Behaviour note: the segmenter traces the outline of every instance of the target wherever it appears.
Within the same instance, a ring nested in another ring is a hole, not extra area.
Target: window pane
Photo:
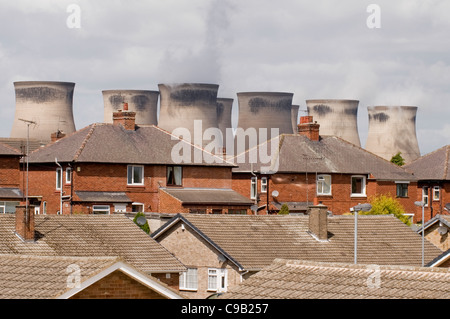
[[[217,270],[215,269],[209,269],[208,272],[208,290],[217,290]]]
[[[134,169],[133,176],[133,183],[136,184],[142,184],[143,180],[143,167],[140,167],[136,166],[132,168]]]
[[[56,173],[56,189],[61,189],[61,175],[62,173],[60,168],[57,168]]]
[[[197,289],[197,269],[193,268],[189,268],[186,274],[186,288],[191,289]]]
[[[352,194],[364,194],[364,181],[363,177],[352,177]]]
[[[133,168],[132,166],[128,166],[127,171],[127,175],[128,179],[127,182],[128,184],[132,184],[133,182]]]
[[[182,185],[182,167],[180,166],[175,166],[174,169],[174,184],[180,186]]]

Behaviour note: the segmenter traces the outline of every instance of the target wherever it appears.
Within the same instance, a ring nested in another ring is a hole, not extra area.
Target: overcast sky
[[[306,99],[359,99],[358,123],[361,145],[365,145],[368,127],[367,105],[418,105],[416,128],[421,153],[425,154],[450,143],[450,110],[448,106],[450,99],[450,0],[397,0],[393,1],[333,0],[118,0],[0,0],[0,133],[0,137],[9,137],[15,110],[15,98],[13,82],[26,80],[75,82],[74,115],[77,129],[103,120],[102,89],[137,89],[158,90],[158,83],[189,82],[219,84],[219,96],[235,98],[234,109],[238,108],[236,92],[251,91],[278,91],[295,93],[293,102],[305,110]],[[369,4],[376,4],[380,10],[380,20],[372,20],[374,11],[366,12]],[[367,19],[380,22],[380,28],[368,28]],[[70,9],[73,3],[80,9],[79,21]]]

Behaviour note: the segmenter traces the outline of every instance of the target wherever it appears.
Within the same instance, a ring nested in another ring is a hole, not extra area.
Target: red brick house
[[[417,190],[415,177],[404,169],[340,138],[333,136],[319,136],[319,124],[312,123],[312,117],[301,118],[298,134],[284,134],[267,142],[267,150],[271,150],[271,143],[277,143],[276,152],[272,158],[272,162],[264,165],[269,167],[267,174],[262,170],[263,164],[259,162],[252,164],[249,155],[249,151],[234,158],[236,163],[245,162],[233,170],[233,189],[254,201],[260,214],[279,212],[282,204],[287,204],[291,212],[301,213],[306,211],[308,205],[322,203],[327,206],[332,213],[341,214],[349,212],[352,207],[360,203],[368,202],[373,195],[380,194],[389,194],[398,199],[408,213],[415,213],[414,202]]]
[[[421,201],[425,203],[424,211],[425,223],[437,215],[446,215],[450,212],[446,209],[446,205],[450,206],[450,163],[449,159],[450,153],[450,144],[423,156],[404,166],[406,170],[414,174],[415,178],[418,179],[416,201]],[[415,212],[417,220],[422,220],[422,208],[417,206]]]
[[[239,195],[231,189],[231,170],[234,165],[174,136],[168,132],[155,126],[138,126],[134,124],[134,112],[119,111],[114,114],[113,124],[99,123],[93,124],[43,147],[31,153],[29,157],[29,192],[34,198],[31,204],[38,206],[43,214],[54,214],[61,211],[65,214],[85,213],[148,212],[171,213],[165,200],[171,201],[162,190],[177,189],[229,190],[221,205],[226,208],[227,202]],[[180,143],[190,150],[190,157],[182,161],[172,158],[172,152]],[[247,199],[241,198],[241,202],[233,202],[231,208],[247,210],[251,205]],[[206,209],[211,205],[207,197],[195,204],[195,209]]]

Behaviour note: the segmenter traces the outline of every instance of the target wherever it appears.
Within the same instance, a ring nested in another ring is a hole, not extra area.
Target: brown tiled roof
[[[15,215],[3,214],[0,217],[0,254],[19,254],[49,256],[119,256],[138,269],[145,272],[168,272],[181,271],[186,268],[175,257],[138,227],[133,221],[121,214],[101,215],[35,215],[35,224],[36,242],[23,242],[15,233]]]
[[[246,197],[242,195],[231,189],[223,189],[201,188],[161,188],[161,190],[169,194],[174,197],[180,201],[184,204],[223,205],[252,205],[254,202],[250,200]]]
[[[210,215],[180,214],[152,234],[155,239],[171,226],[176,224],[175,219],[190,225],[212,244],[241,268],[247,270],[259,270],[268,265],[276,258],[310,260],[314,261],[354,263],[354,216],[344,215],[328,217],[328,241],[324,242],[316,240],[308,231],[309,216],[275,215]],[[421,236],[392,215],[360,215],[358,219],[358,262],[364,264],[409,265],[420,266],[422,261]],[[441,254],[440,250],[432,244],[425,241],[425,264]]]
[[[242,283],[232,288],[218,299],[353,299],[450,299],[450,270],[443,268],[428,268],[404,266],[391,266],[357,265],[337,263],[328,263],[293,260],[276,259],[274,262]]]
[[[29,163],[54,163],[56,158],[61,162],[73,162],[116,163],[139,164],[165,164],[169,165],[180,164],[173,160],[172,159],[171,153],[175,145],[181,143],[191,150],[191,159],[186,163],[181,164],[188,165],[235,166],[230,163],[222,161],[213,155],[184,141],[180,141],[168,132],[155,126],[137,126],[136,130],[126,130],[122,126],[106,123],[96,123],[79,130],[55,142],[49,144],[31,153],[29,157]],[[196,152],[201,152],[202,156],[201,164],[196,162]]]
[[[273,171],[281,173],[332,173],[355,174],[372,174],[376,179],[383,180],[413,180],[414,176],[407,172],[402,168],[378,156],[340,138],[333,136],[321,136],[320,141],[312,141],[303,135],[291,134],[282,134],[278,139],[274,139],[267,141],[267,153],[271,155],[271,143],[279,142],[276,148],[278,156],[272,156],[274,161],[278,157],[278,165],[274,164],[259,163],[253,164],[253,170],[260,172],[262,167],[271,167]],[[239,155],[233,159],[240,167],[232,169],[235,172],[249,172],[251,167],[249,155],[251,151],[247,151],[244,155]],[[258,155],[258,161],[265,159]],[[240,165],[238,160],[246,162]]]
[[[409,164],[405,165],[405,169],[411,172],[415,175],[417,179],[422,180],[450,180],[450,144],[423,156],[417,159]]]

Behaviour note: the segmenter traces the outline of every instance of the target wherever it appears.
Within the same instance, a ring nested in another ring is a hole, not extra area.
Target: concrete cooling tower
[[[128,110],[136,113],[136,125],[157,125],[157,114],[159,91],[139,90],[104,90],[102,92],[104,103],[104,123],[113,123],[113,112],[123,109],[123,103],[128,103]]]
[[[177,128],[186,128],[190,131],[192,142],[198,145],[194,139],[194,121],[201,121],[201,127],[196,127],[197,131],[201,130],[202,137],[204,132],[208,128],[218,128],[217,113],[217,97],[219,85],[214,84],[190,83],[182,83],[180,84],[159,84],[160,98],[160,113],[158,123],[159,127],[170,132]],[[200,146],[206,146],[212,142],[203,138]]]
[[[233,98],[217,98],[217,121],[219,130],[222,132],[224,153],[226,153],[227,138],[227,129],[232,129],[232,114]]]
[[[413,106],[373,106],[368,108],[369,123],[368,134],[365,149],[387,160],[392,160],[390,159],[399,152],[407,164],[421,156],[420,153],[416,132],[416,119],[417,107]]]
[[[12,138],[27,138],[27,130],[29,122],[29,135],[30,139],[36,139],[42,142],[46,143],[51,141],[51,134],[61,130],[66,135],[76,131],[73,115],[73,96],[75,83],[67,82],[39,81],[22,81],[20,82],[14,82],[16,103],[15,116],[10,136]]]
[[[246,131],[253,128],[256,130],[257,138],[257,145],[269,139],[276,137],[271,135],[271,128],[278,128],[279,134],[293,134],[292,119],[292,105],[293,93],[275,92],[243,92],[237,93],[239,110],[237,129],[238,127]],[[267,128],[265,136],[259,133],[259,128]],[[246,141],[245,150],[253,145]],[[236,144],[240,143],[237,139],[238,130],[236,133]]]
[[[313,116],[314,120],[320,125],[320,135],[330,135],[339,137],[359,147],[361,145],[358,131],[357,120],[358,107],[359,101],[357,100],[333,99],[318,99],[314,100],[306,100],[308,115]]]
[[[298,123],[298,117],[299,109],[299,105],[292,105],[291,112],[291,116],[293,132],[296,133],[298,129],[297,127]]]

